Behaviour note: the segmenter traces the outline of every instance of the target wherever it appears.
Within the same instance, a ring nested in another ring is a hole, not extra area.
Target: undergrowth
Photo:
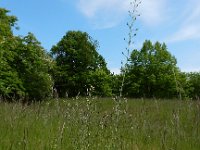
[[[66,99],[53,100],[40,103],[36,103],[26,106],[22,105],[19,103],[0,103],[0,149],[5,150],[9,149],[12,150],[36,150],[34,149],[42,150],[46,149],[49,150],[54,149],[58,150],[75,149],[100,149],[107,150],[125,149],[123,150],[131,149],[140,150],[151,149],[155,150],[159,149],[184,150],[200,149],[200,101],[156,100],[133,100],[121,99],[117,101],[110,99],[93,99],[83,98],[78,100]]]

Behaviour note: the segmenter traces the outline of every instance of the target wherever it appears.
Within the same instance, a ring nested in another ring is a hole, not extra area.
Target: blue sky
[[[126,24],[128,20],[128,13],[130,0],[0,0],[0,6],[10,10],[12,14],[18,17],[18,25],[21,29],[18,31],[14,31],[16,35],[25,35],[29,32],[34,33],[37,38],[45,49],[48,50],[59,41],[66,32],[70,30],[80,30],[86,32],[96,40],[98,40],[100,47],[98,51],[106,60],[109,68],[112,72],[118,72],[121,65],[121,60],[123,60],[122,51],[125,51],[127,44],[123,39],[127,37],[128,31]],[[138,19],[138,23],[134,25],[139,28],[138,35],[134,38],[135,43],[134,48],[140,48],[145,39],[149,39],[154,42],[157,41],[164,42],[168,45],[168,49],[177,59],[179,68],[183,71],[200,71],[200,0],[142,0],[142,4],[140,6],[139,11],[141,15]]]

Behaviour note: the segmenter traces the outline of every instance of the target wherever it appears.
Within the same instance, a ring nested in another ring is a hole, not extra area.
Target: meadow
[[[30,105],[23,105],[19,103],[10,103],[0,102],[0,149],[3,150],[59,150],[87,149],[96,150],[164,150],[200,150],[200,101],[166,100],[122,99],[116,101],[112,99],[95,99],[81,98],[79,99],[67,99],[51,100],[38,103],[34,103]]]

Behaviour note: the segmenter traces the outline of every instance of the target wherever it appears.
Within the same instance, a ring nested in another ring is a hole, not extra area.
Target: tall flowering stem
[[[138,11],[138,8],[141,3],[141,1],[139,0],[135,0],[130,2],[130,6],[131,6],[129,11],[128,12],[130,19],[127,23],[126,25],[127,25],[129,31],[128,33],[128,37],[123,39],[127,42],[126,52],[122,52],[122,53],[125,58],[125,64],[123,61],[121,62],[122,66],[123,66],[121,70],[122,70],[122,82],[121,86],[119,90],[120,94],[120,97],[122,97],[123,90],[126,74],[128,69],[128,65],[130,61],[130,52],[132,49],[134,44],[134,40],[133,40],[134,38],[137,34],[138,28],[137,28],[134,26],[137,19],[140,15]]]

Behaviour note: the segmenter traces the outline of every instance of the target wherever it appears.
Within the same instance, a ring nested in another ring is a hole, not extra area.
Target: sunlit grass
[[[200,149],[200,102],[196,101],[161,100],[128,100],[124,99],[117,101],[109,99],[89,99],[83,98],[76,100],[64,100],[62,99],[58,101],[54,100],[32,104],[28,106],[24,106],[18,103],[0,103],[0,149],[4,150],[11,149],[15,150],[28,149],[48,149],[92,149],[90,150],[99,149],[151,149],[155,150],[160,149],[178,149],[183,150]]]

